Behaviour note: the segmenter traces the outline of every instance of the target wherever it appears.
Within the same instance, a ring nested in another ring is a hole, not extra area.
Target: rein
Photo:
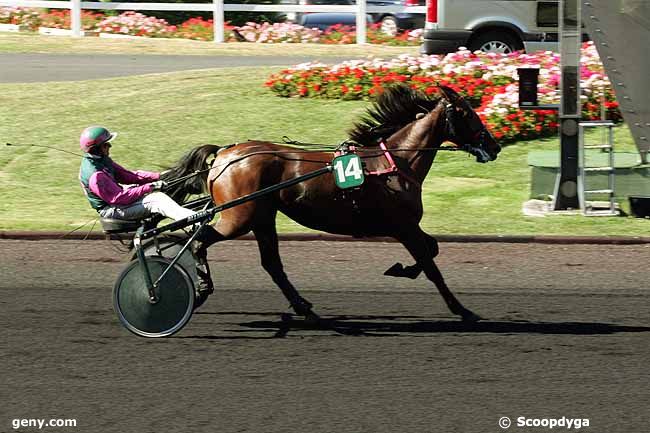
[[[168,182],[168,187],[174,186],[189,179],[210,171],[215,168],[223,167],[220,173],[213,179],[219,178],[228,167],[249,157],[257,155],[303,153],[338,152],[337,150],[342,145],[333,146],[320,143],[307,143],[292,140],[283,143],[271,142],[275,144],[310,145],[319,146],[328,146],[327,149],[301,149],[281,151],[260,151],[251,153],[215,166],[211,166],[205,169],[197,170],[187,175]],[[370,172],[367,174],[383,174],[396,172],[415,184],[420,185],[395,165],[390,152],[409,152],[432,151],[463,151],[467,149],[453,146],[446,146],[423,148],[399,148],[387,149],[382,141],[379,146],[382,150],[382,153],[360,156],[360,158],[365,159],[377,157],[383,155],[387,157],[391,166],[385,173],[381,172]],[[359,148],[366,150],[370,150],[373,148],[363,147]],[[356,150],[358,147],[351,146],[350,148]]]

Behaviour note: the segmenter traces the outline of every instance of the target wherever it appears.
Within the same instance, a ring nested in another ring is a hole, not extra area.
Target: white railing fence
[[[248,4],[224,4],[222,0],[215,0],[211,3],[149,3],[87,2],[78,0],[62,1],[15,0],[0,0],[0,6],[7,6],[41,8],[69,9],[71,13],[71,24],[72,36],[81,37],[81,9],[122,10],[141,11],[145,10],[162,11],[197,11],[213,13],[214,33],[214,42],[219,43],[224,43],[224,11],[247,12],[328,12],[351,13],[356,14],[356,44],[366,44],[366,13],[425,13],[425,6],[367,6],[365,1],[357,1],[357,5],[292,5],[280,4],[276,5]]]

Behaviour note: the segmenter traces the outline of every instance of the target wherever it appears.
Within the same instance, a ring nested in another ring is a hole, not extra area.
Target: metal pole
[[[224,7],[223,0],[213,0],[213,21],[214,43],[223,43],[225,39],[224,36]]]
[[[366,44],[366,28],[367,24],[366,9],[366,0],[357,0],[356,25],[356,44]]]
[[[81,0],[71,0],[71,25],[72,35],[75,37],[82,37],[81,30],[82,27],[81,22]]]
[[[579,131],[578,125],[581,115],[580,90],[580,59],[581,37],[581,0],[565,0],[560,2],[560,40],[561,62],[561,99],[559,112],[561,156],[559,179],[556,183],[553,208],[559,210],[578,209],[582,208],[578,193],[578,172],[579,168],[578,159]]]

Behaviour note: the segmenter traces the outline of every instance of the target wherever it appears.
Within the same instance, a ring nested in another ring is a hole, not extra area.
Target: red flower
[[[437,93],[438,91],[437,87],[433,86],[430,86],[425,89],[425,93],[428,95],[430,95],[434,93]]]

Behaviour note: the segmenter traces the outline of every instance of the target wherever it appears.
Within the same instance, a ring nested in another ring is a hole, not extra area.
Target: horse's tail
[[[165,192],[173,199],[182,204],[191,194],[201,194],[205,192],[207,176],[210,166],[208,159],[222,148],[216,145],[207,144],[195,148],[182,157],[178,163],[161,174],[161,180],[168,182],[174,182]],[[176,183],[174,181],[187,176],[185,180]]]

